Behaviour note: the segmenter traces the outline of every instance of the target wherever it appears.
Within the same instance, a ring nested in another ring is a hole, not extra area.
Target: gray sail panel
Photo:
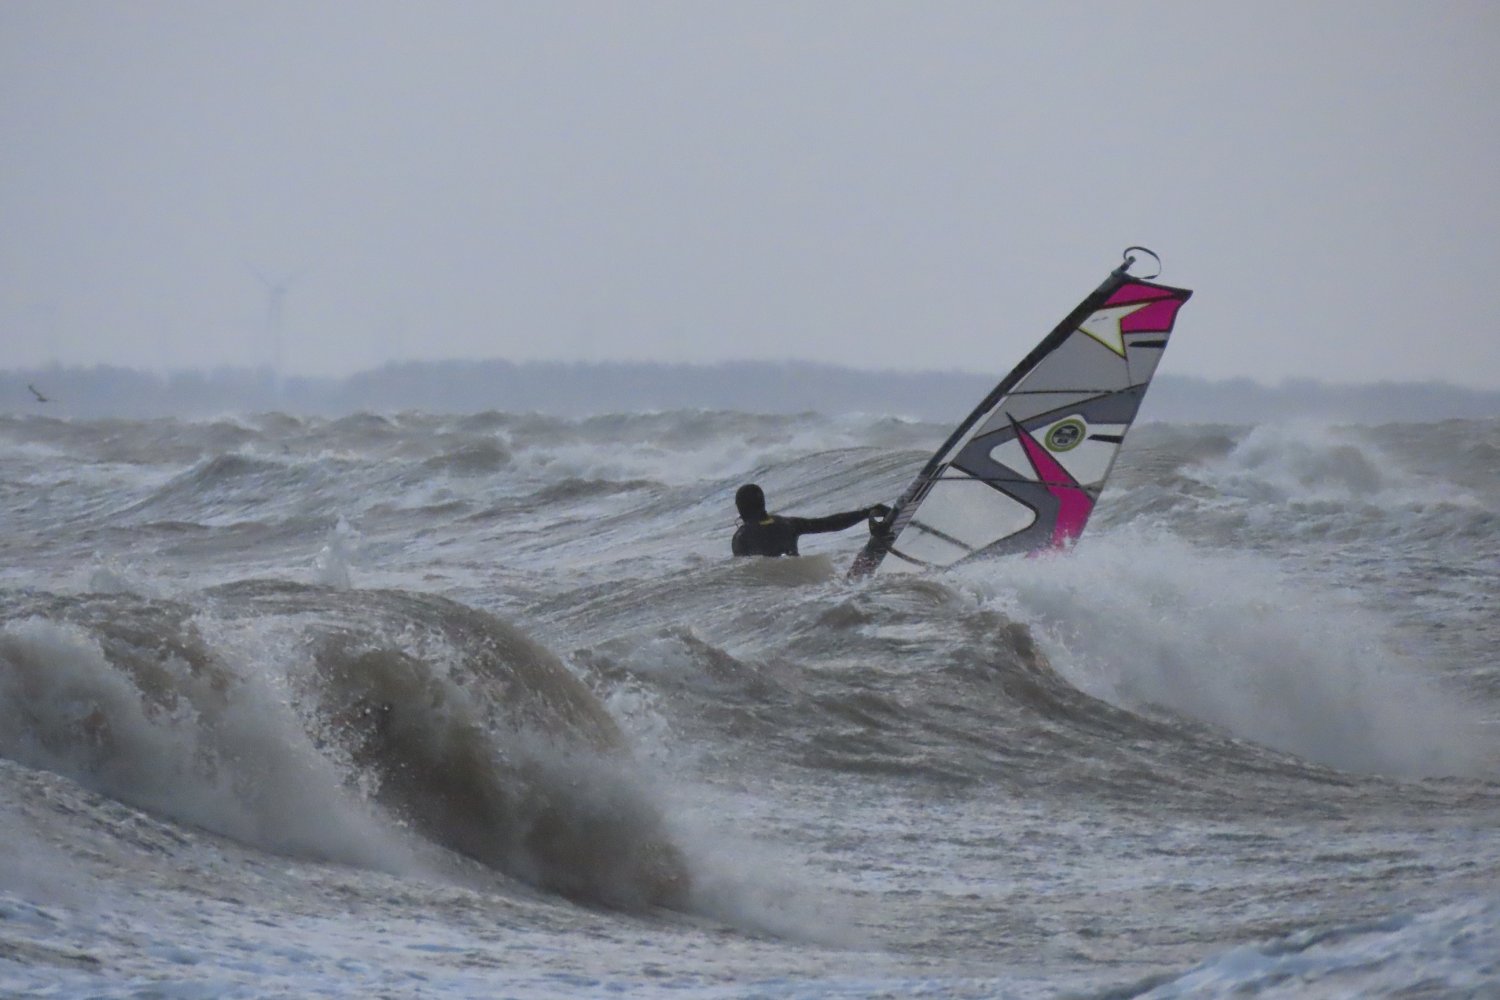
[[[1004,412],[991,412],[977,430],[977,434],[986,433],[1002,427],[1009,428],[1007,414],[1024,422],[1046,414],[1061,412],[1098,398],[1098,392],[1081,391],[1066,389],[1057,389],[1035,392],[1016,392],[1004,400]]]

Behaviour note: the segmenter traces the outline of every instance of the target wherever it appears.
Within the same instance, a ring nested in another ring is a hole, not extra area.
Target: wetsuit
[[[875,508],[866,508],[819,518],[806,518],[775,515],[765,515],[757,519],[743,521],[734,534],[732,541],[732,551],[735,556],[798,556],[798,540],[802,534],[832,532],[846,529],[868,518]]]

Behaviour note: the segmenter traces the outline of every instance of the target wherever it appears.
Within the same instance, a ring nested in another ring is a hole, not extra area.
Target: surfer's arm
[[[834,532],[844,530],[888,509],[881,505],[875,506],[818,518],[802,518],[794,517],[786,518],[799,534]]]

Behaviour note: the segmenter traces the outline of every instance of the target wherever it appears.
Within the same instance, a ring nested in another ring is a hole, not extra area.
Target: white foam
[[[90,884],[84,873],[70,861],[66,853],[34,832],[26,816],[22,815],[11,802],[0,802],[0,842],[6,846],[0,853],[0,892],[12,892],[33,902],[62,904],[74,909],[87,909],[101,888]]]
[[[1225,456],[1198,465],[1193,472],[1225,496],[1280,504],[1288,502],[1377,503],[1383,506],[1423,506],[1438,502],[1477,507],[1480,501],[1455,484],[1414,473],[1357,429],[1304,422],[1258,424]]]
[[[1305,931],[1274,942],[1240,947],[1220,954],[1175,979],[1139,995],[1150,1000],[1229,996],[1273,997],[1407,995],[1436,996],[1495,996],[1500,992],[1500,899],[1469,899],[1415,916],[1396,914],[1382,920],[1336,928]]]
[[[348,589],[351,585],[350,568],[359,550],[362,537],[341,514],[335,524],[326,534],[324,543],[314,561],[314,573],[316,582],[341,589]]]
[[[158,813],[273,850],[338,860],[398,872],[418,869],[401,835],[345,790],[341,773],[314,745],[281,694],[250,671],[221,690],[211,677],[189,677],[186,666],[168,661],[162,668],[181,671],[171,696],[158,700],[144,697],[135,680],[109,662],[95,640],[71,626],[34,619],[5,624],[0,637],[0,753],[25,764],[64,774],[91,788]]]
[[[686,855],[692,875],[691,901],[694,911],[751,932],[831,947],[850,948],[866,944],[848,904],[813,872],[804,858],[770,841],[753,838],[746,830],[752,823],[748,813],[767,807],[761,796],[743,796],[695,784],[679,787],[671,812],[674,839]]]
[[[1496,751],[1493,727],[1485,727],[1483,713],[1437,683],[1418,660],[1394,651],[1383,622],[1344,594],[1297,583],[1268,560],[1250,554],[1200,550],[1171,537],[1123,532],[1092,537],[1067,555],[981,565],[963,575],[1019,620],[1031,624],[1055,668],[1084,691],[1123,707],[1164,706],[1265,745],[1350,771],[1407,775],[1478,775],[1493,767]]]

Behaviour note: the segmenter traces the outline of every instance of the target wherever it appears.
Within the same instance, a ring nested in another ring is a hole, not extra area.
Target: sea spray
[[[1123,532],[1091,538],[1066,555],[1035,560],[1010,573],[997,566],[978,566],[963,577],[1034,628],[1056,668],[1085,691],[1123,707],[1163,707],[1271,747],[1352,772],[1415,775],[1484,775],[1496,760],[1495,734],[1480,712],[1391,645],[1381,621],[1349,602],[1346,594],[1297,583],[1264,557],[1204,550],[1162,535]]]

